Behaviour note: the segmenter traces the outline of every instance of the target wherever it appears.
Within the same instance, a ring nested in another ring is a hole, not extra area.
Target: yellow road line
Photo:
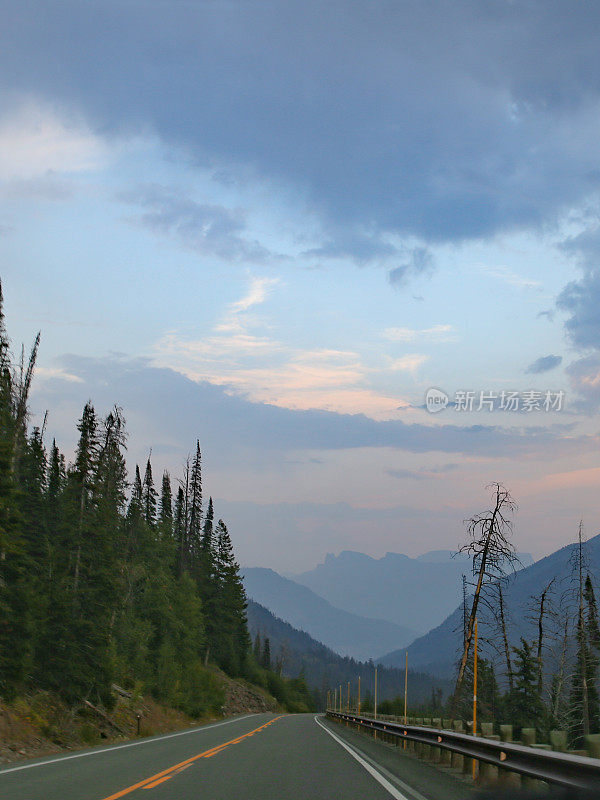
[[[282,717],[284,715],[280,715],[252,731],[237,738],[224,743],[205,751],[186,760],[170,767],[165,770],[115,793],[102,800],[116,800],[138,789],[144,788],[148,789],[158,785],[169,779],[176,773],[189,766],[199,758],[208,758],[214,756],[223,749],[232,744],[236,744],[248,737],[261,731]]]
[[[170,775],[165,776],[151,783],[145,785],[143,789],[149,789],[153,788],[162,783],[172,778],[174,776],[170,774]]]

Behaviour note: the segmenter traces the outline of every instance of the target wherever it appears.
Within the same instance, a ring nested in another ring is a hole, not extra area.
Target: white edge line
[[[240,721],[258,714],[248,714],[243,716],[217,723],[213,723],[208,725],[164,735],[148,738],[141,741],[137,741],[69,755],[61,756],[43,761],[30,764],[25,764],[5,769],[0,769],[0,778],[5,774],[17,771],[34,768],[79,758],[92,756],[127,748],[148,744],[159,741],[200,732],[206,730]]]
[[[363,768],[396,800],[409,800],[401,793],[385,778],[373,767],[366,761],[362,757],[335,734],[322,724],[320,720],[315,716],[315,722],[339,744],[356,760],[360,763]]]

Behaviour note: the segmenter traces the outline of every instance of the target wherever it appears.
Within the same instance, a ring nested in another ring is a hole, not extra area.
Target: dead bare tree
[[[467,553],[472,557],[472,571],[476,580],[472,604],[467,626],[467,632],[453,697],[451,715],[453,716],[458,702],[473,639],[475,622],[483,586],[505,575],[507,565],[512,567],[517,559],[514,547],[510,540],[512,532],[512,522],[510,517],[516,510],[517,506],[507,489],[501,483],[494,483],[487,486],[492,492],[493,507],[466,520],[470,540],[458,550]]]
[[[512,665],[511,650],[508,637],[508,613],[504,595],[502,578],[490,583],[488,587],[483,587],[480,599],[480,605],[484,605],[489,614],[488,626],[491,634],[486,637],[486,642],[505,663],[506,675],[510,691],[512,691],[514,682],[514,674]]]
[[[463,631],[463,648],[466,641],[468,624],[468,607],[467,603],[468,597],[468,586],[466,574],[462,574],[462,597],[463,595],[462,609],[463,621],[462,619]]]
[[[571,634],[572,617],[568,614],[553,614],[551,615],[560,620],[561,632],[556,638],[558,643],[558,651],[556,659],[558,664],[551,686],[550,705],[552,719],[559,728],[568,728],[570,714],[565,694],[567,678],[567,666],[569,642]]]
[[[583,520],[579,522],[577,546],[574,550],[571,559],[572,570],[576,585],[578,610],[577,625],[577,641],[578,651],[577,666],[579,673],[577,677],[581,692],[580,703],[580,709],[573,709],[581,712],[581,727],[584,736],[590,733],[589,699],[588,692],[588,647],[585,615],[584,576],[588,571],[589,567],[585,546],[585,539],[583,533]]]
[[[536,648],[538,677],[538,690],[541,697],[543,690],[543,676],[544,654],[546,631],[546,619],[549,615],[552,589],[557,577],[553,577],[538,596],[531,596],[530,613],[527,618],[536,624],[537,630]]]

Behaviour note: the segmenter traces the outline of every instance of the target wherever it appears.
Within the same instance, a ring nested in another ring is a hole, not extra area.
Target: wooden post
[[[378,682],[377,684],[378,672],[377,667],[375,667],[374,684],[374,718],[377,719],[377,696]],[[374,738],[377,739],[377,731],[374,731]]]
[[[405,680],[404,703],[404,724],[407,725],[407,687],[408,665],[408,653],[406,650],[405,657]],[[406,737],[404,740],[403,749],[406,749]]]
[[[473,736],[477,736],[477,684],[478,652],[478,622],[476,617],[474,627],[474,672],[473,695]],[[473,759],[472,766],[472,775],[474,782],[477,774],[477,763],[476,759]]]

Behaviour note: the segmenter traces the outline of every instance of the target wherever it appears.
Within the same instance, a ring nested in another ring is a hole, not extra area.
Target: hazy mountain
[[[417,631],[380,619],[370,619],[338,609],[306,587],[283,577],[272,570],[263,568],[243,568],[242,573],[247,595],[295,627],[301,629],[339,654],[365,660],[378,657],[392,649],[405,646],[416,637]]]
[[[374,664],[361,662],[339,655],[304,632],[296,629],[274,615],[260,604],[250,600],[247,609],[249,629],[253,640],[258,631],[263,638],[269,637],[273,663],[283,654],[283,674],[288,677],[296,677],[303,671],[309,686],[319,694],[320,702],[324,702],[327,690],[342,685],[346,690],[347,682],[351,681],[351,694],[356,692],[358,676],[360,675],[362,696],[373,692]],[[410,703],[414,704],[430,699],[433,687],[440,687],[446,696],[450,688],[450,682],[410,670],[408,682]],[[380,667],[378,671],[378,695],[381,700],[396,697],[404,692],[404,670]]]
[[[537,639],[536,623],[532,618],[532,597],[538,597],[552,579],[556,578],[551,594],[551,599],[559,619],[563,621],[573,604],[573,591],[572,568],[570,560],[577,545],[571,544],[508,577],[505,582],[504,594],[508,616],[508,633],[511,646],[519,643],[521,636],[532,642]],[[414,668],[424,670],[438,676],[448,677],[453,674],[462,639],[462,607],[458,607],[437,627],[413,642],[408,648],[409,662]],[[586,542],[585,550],[589,564],[589,570],[598,595],[600,591],[600,535]],[[486,639],[497,639],[497,634],[490,621],[490,613],[482,607],[479,617],[479,631],[483,655],[497,659]],[[405,649],[400,648],[381,658],[380,663],[390,666],[404,665]],[[552,655],[548,651],[546,658],[551,661]]]
[[[337,557],[328,553],[324,562],[312,570],[292,577],[294,581],[304,585],[336,607],[352,613],[384,620],[424,633],[442,622],[462,599],[462,573],[470,574],[471,564],[469,558],[461,554],[453,558],[452,551],[434,551],[415,558],[389,552],[379,560],[354,551],[343,551]],[[532,564],[532,559],[528,553],[520,556],[522,564]]]

